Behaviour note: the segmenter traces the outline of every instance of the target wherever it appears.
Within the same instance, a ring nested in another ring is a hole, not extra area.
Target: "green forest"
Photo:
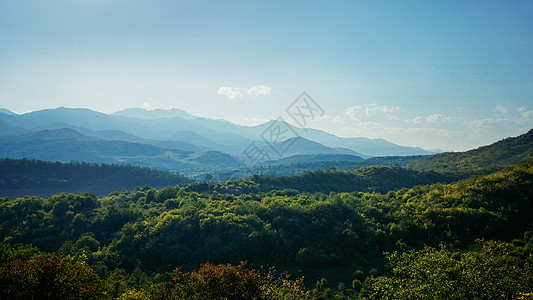
[[[528,299],[533,291],[533,218],[533,163],[526,163],[488,175],[475,177],[450,184],[421,185],[386,192],[307,192],[291,189],[256,191],[250,187],[262,185],[252,179],[231,182],[231,193],[221,189],[194,191],[201,183],[157,189],[146,187],[112,193],[100,199],[88,193],[55,195],[46,199],[33,196],[0,200],[0,235],[2,239],[0,277],[2,298],[11,299],[30,297],[43,289],[52,296],[59,293],[67,298],[79,298],[268,299],[446,299]]]
[[[106,195],[116,190],[133,189],[138,186],[150,185],[161,188],[171,185],[190,183],[194,181],[179,174],[143,168],[137,166],[113,164],[99,164],[80,162],[65,163],[44,161],[31,159],[6,159],[0,159],[0,186],[1,196],[15,198],[27,195],[33,195],[45,197],[62,192],[90,192],[97,195]]]
[[[130,166],[50,163],[26,160],[2,160],[2,192],[15,185],[36,186],[50,180],[60,187],[77,182],[94,183],[112,181],[114,175],[122,185],[138,181],[165,183],[165,187],[140,184],[130,189],[119,189],[101,197],[87,192],[59,193],[48,197],[30,196],[0,199],[0,299],[533,299],[533,161],[529,145],[531,132],[514,140],[508,139],[466,154],[442,154],[423,159],[424,167],[373,166],[349,170],[316,170],[288,176],[256,175],[226,182],[191,181],[183,176]],[[489,154],[496,150],[515,153],[496,162]],[[438,168],[447,160],[458,168],[443,170]]]

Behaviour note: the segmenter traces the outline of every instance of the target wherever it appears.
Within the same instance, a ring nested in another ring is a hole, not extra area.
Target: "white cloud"
[[[432,123],[443,123],[451,120],[452,118],[451,117],[440,114],[435,113],[427,116],[426,117],[418,116],[411,120],[405,120],[406,124],[407,123],[419,124],[423,122]]]
[[[512,120],[507,119],[487,118],[486,119],[482,119],[474,121],[469,122],[466,124],[472,127],[487,127],[496,124],[506,123],[511,121]]]
[[[242,93],[241,93],[239,88],[225,87],[221,87],[217,90],[217,94],[226,96],[230,99],[234,99],[237,97],[242,97]]]
[[[146,102],[147,103],[143,103],[142,108],[147,109],[149,109],[153,107],[150,103]]]
[[[517,128],[517,126],[522,127],[526,130],[533,127],[533,110],[524,110],[520,109],[520,114],[503,118],[488,118],[476,120],[466,123],[469,127],[484,128],[496,128],[495,126],[501,128],[504,126],[511,128]]]
[[[349,107],[344,110],[343,114],[347,116],[352,119],[356,119],[356,117],[358,113],[362,107],[360,106],[351,106],[353,107]]]
[[[520,115],[519,120],[518,118],[518,123],[527,124],[533,122],[533,110],[528,110],[530,111],[523,111]]]
[[[256,97],[260,95],[269,95],[272,88],[264,85],[257,85],[259,86],[254,86],[251,88],[247,90],[247,94],[255,98]]]
[[[426,121],[432,123],[442,123],[451,120],[451,118],[447,116],[440,114],[435,113],[435,114],[430,115],[425,118]]]
[[[527,110],[525,106],[520,106],[522,107],[518,107],[517,110],[519,112],[525,112]]]
[[[255,99],[257,96],[264,95],[269,95],[272,89],[273,88],[265,85],[259,85],[249,88],[244,88],[226,87],[228,86],[221,87],[217,90],[217,94],[225,96],[229,99],[243,98],[244,97]]]
[[[407,123],[410,123],[419,124],[423,122],[425,118],[421,116],[418,116],[416,117],[412,120],[406,120]]]
[[[500,112],[503,113],[507,113],[507,108],[505,106],[501,105],[497,105],[495,108],[495,110]]]
[[[375,104],[366,104],[362,106],[358,105],[352,106],[345,109],[343,113],[345,115],[352,119],[356,120],[360,119],[365,116],[368,116],[379,113],[386,113],[389,119],[393,120],[397,119],[397,117],[389,114],[399,111],[399,107],[383,106],[379,106]]]
[[[367,115],[371,115],[369,114],[377,112],[390,113],[400,109],[398,108],[400,107],[379,106],[378,106],[375,104],[367,104],[365,108],[365,114]]]

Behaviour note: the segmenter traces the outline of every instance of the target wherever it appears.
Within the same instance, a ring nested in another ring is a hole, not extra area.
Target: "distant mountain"
[[[0,108],[0,113],[6,114],[9,115],[15,115],[17,114],[5,108]]]
[[[320,130],[309,128],[302,129],[291,125],[285,122],[282,127],[289,127],[300,136],[309,140],[318,142],[326,146],[335,148],[340,147],[350,149],[359,153],[359,155],[364,157],[373,156],[395,156],[424,155],[435,154],[431,152],[418,147],[400,146],[382,139],[372,139],[360,137],[354,138],[342,138],[335,135]],[[272,125],[272,122],[281,122],[279,121],[268,121],[266,123],[252,127],[244,127],[243,129],[248,131],[248,137],[253,136],[257,136],[258,137]]]
[[[362,155],[352,150],[343,148],[335,148],[324,146],[324,145],[314,141],[312,141],[302,137],[293,137],[282,142],[287,145],[286,150],[284,148],[278,149],[275,144],[274,147],[277,151],[272,148],[269,144],[263,141],[257,143],[260,147],[268,152],[271,159],[274,160],[296,155],[313,154],[347,154],[355,156],[362,156]]]
[[[506,167],[533,160],[533,129],[527,133],[516,137],[512,137],[501,140],[490,145],[463,152],[448,153],[444,153],[432,155],[413,162],[409,166],[416,169],[445,171],[452,172],[465,172],[490,173],[502,169]]]
[[[206,172],[202,172],[191,174],[191,178],[203,180],[207,173],[209,173],[215,176],[215,180],[224,182],[230,180],[246,178],[254,174],[280,176],[295,175],[307,171],[328,170],[332,169],[341,170],[355,170],[361,168],[373,166],[384,166],[407,167],[409,163],[423,158],[427,156],[396,156],[374,157],[362,160],[357,156],[350,155],[348,156],[340,154],[315,154],[313,155],[297,155],[288,157],[275,161],[270,161],[251,167],[250,166],[231,169],[224,169]],[[457,176],[457,178],[465,178],[468,176]]]
[[[26,158],[64,162],[75,161],[95,163],[128,163],[134,165],[154,168],[162,170],[177,171],[185,169],[198,169],[229,168],[238,166],[238,161],[229,155],[221,152],[212,151],[198,152],[156,146],[149,143],[139,143],[117,140],[105,140],[87,136],[75,130],[65,128],[52,130],[43,130],[15,136],[8,136],[0,137],[0,157],[19,158]]]
[[[345,154],[366,157],[380,155],[398,155],[429,154],[429,152],[419,148],[399,146],[381,139],[353,138],[343,138],[318,130],[309,128],[305,129],[295,127],[289,124],[283,124],[296,132],[292,136],[291,147],[283,151],[281,156],[273,151],[263,139],[264,133],[274,120],[257,126],[245,126],[237,125],[227,121],[202,118],[191,119],[187,113],[180,110],[158,110],[148,111],[141,109],[132,109],[119,112],[110,115],[81,108],[69,108],[62,107],[54,109],[47,109],[19,115],[0,114],[0,127],[6,128],[1,135],[18,135],[35,131],[69,128],[91,138],[112,141],[123,141],[150,145],[180,150],[206,153],[210,150],[227,153],[236,157],[242,157],[244,151],[254,142],[271,154],[272,159],[304,154]],[[151,164],[144,157],[138,164]]]
[[[28,130],[20,126],[12,125],[7,122],[0,119],[0,136],[20,135],[28,132]]]
[[[27,140],[36,139],[48,140],[61,139],[73,139],[83,141],[94,140],[96,139],[86,136],[79,132],[69,128],[60,128],[62,129],[44,130],[36,131],[29,133],[20,136],[19,139],[23,139]]]
[[[135,118],[153,120],[151,119],[170,118],[178,117],[184,119],[196,119],[197,117],[190,114],[183,110],[177,109],[176,108],[170,109],[160,109],[148,110],[140,108],[130,108],[112,113],[112,115],[122,116]]]
[[[269,121],[263,124],[255,126],[245,126],[239,125],[223,120],[218,120],[203,118],[194,118],[187,121],[188,126],[186,126],[188,130],[184,130],[184,124],[176,124],[180,131],[189,131],[199,134],[215,143],[215,145],[202,140],[200,145],[223,151],[229,152],[230,154],[237,155],[245,149],[251,141],[261,141],[261,134],[274,122],[280,121]],[[436,153],[416,147],[400,146],[382,139],[354,138],[342,138],[323,131],[310,128],[301,129],[286,123],[284,124],[289,127],[297,133],[299,137],[322,144],[331,148],[344,148],[354,151],[362,157],[396,155],[426,155]],[[177,139],[181,141],[195,141],[195,139],[186,140],[180,135],[168,136],[167,139]],[[135,109],[136,111],[140,110],[144,113],[152,111],[148,111],[141,109]],[[218,134],[212,135],[213,131],[215,133],[223,133],[222,135]],[[210,133],[206,133],[205,129],[209,129]],[[202,127],[202,131],[197,129]],[[349,152],[344,152],[344,154],[349,154]]]
[[[243,185],[252,183],[250,187],[254,192],[261,191],[266,192],[274,190],[294,189],[299,191],[328,193],[333,192],[372,192],[385,193],[392,190],[403,188],[409,188],[418,185],[424,185],[438,183],[450,183],[458,180],[457,176],[431,171],[427,171],[411,170],[397,167],[373,166],[347,171],[332,170],[322,171],[323,170],[304,172],[296,175],[284,176],[254,175],[250,176],[247,180],[242,181]],[[226,186],[230,192],[239,192],[231,189],[236,186],[240,191],[246,188],[240,184],[234,184],[239,181],[230,181],[219,185],[222,189]]]
[[[360,162],[365,160],[359,156],[352,155],[346,154],[304,154],[302,155],[296,155],[280,159],[281,160],[267,162],[263,165],[277,166],[278,165],[289,165],[306,163],[323,162],[341,162],[339,161],[348,162]]]

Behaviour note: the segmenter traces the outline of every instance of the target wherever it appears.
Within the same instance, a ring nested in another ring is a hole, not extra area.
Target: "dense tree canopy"
[[[223,184],[202,182],[184,186],[170,186],[157,190],[147,186],[129,191],[116,192],[100,198],[88,193],[55,195],[46,199],[28,196],[14,200],[0,199],[0,238],[5,244],[0,247],[3,274],[8,286],[23,279],[7,276],[15,268],[33,270],[11,276],[30,276],[25,286],[31,291],[39,282],[43,266],[57,272],[52,278],[62,278],[62,272],[76,272],[84,277],[76,281],[81,285],[59,287],[53,291],[74,290],[80,298],[88,286],[108,297],[143,297],[147,295],[195,295],[208,284],[203,278],[209,274],[214,281],[235,280],[236,273],[248,275],[231,287],[248,286],[251,292],[266,289],[283,290],[283,280],[277,275],[241,269],[240,262],[247,261],[256,266],[274,266],[279,270],[305,277],[305,284],[315,297],[333,298],[384,297],[394,298],[412,291],[402,280],[416,280],[412,287],[421,297],[441,281],[422,281],[421,274],[429,269],[442,278],[463,272],[484,274],[491,280],[499,280],[476,265],[491,254],[496,261],[487,261],[487,267],[506,274],[495,286],[480,287],[484,292],[497,288],[508,280],[514,280],[517,293],[527,293],[531,283],[518,275],[530,272],[525,262],[530,263],[531,248],[528,238],[516,245],[496,242],[475,243],[476,239],[512,241],[520,238],[533,224],[533,162],[485,176],[475,177],[455,183],[416,186],[379,193],[358,191],[358,185],[352,185],[352,191],[338,192],[302,192],[306,186],[323,189],[325,178],[347,189],[351,182],[374,182],[364,176],[378,172],[383,178],[382,185],[395,184],[395,174],[406,174],[395,168],[372,168],[349,172],[331,171],[303,174],[293,178],[255,177]],[[298,282],[288,280],[295,293],[308,294]],[[390,252],[391,274],[385,263],[383,251]],[[471,278],[473,283],[482,282],[485,277]],[[450,285],[460,290],[460,279]],[[49,255],[58,250],[65,254]]]

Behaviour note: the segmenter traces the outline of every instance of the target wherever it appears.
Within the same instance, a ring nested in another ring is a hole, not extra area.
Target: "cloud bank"
[[[221,87],[217,90],[217,94],[220,95],[225,96],[229,99],[244,98],[249,98],[254,99],[259,96],[268,95],[271,93],[272,87],[264,85],[259,85],[249,88],[241,88],[229,87],[225,86]]]

